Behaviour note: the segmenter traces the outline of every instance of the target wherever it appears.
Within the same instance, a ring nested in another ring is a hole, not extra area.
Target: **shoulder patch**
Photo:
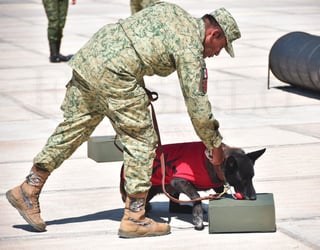
[[[202,80],[201,78],[201,84],[202,86],[200,87],[200,91],[204,93],[208,92],[207,91],[207,85],[208,75],[207,68],[202,68],[201,76]]]

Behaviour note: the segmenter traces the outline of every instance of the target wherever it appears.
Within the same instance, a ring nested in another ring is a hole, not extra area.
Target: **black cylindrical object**
[[[269,54],[269,70],[271,70],[275,77],[284,82],[297,86],[320,92],[320,37],[303,32],[291,32],[279,38],[272,47]]]

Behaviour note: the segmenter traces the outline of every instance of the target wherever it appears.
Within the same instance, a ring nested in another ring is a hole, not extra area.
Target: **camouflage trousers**
[[[68,9],[68,1],[70,0],[42,0],[44,6],[48,21],[48,31],[47,29],[48,40],[52,40],[56,41],[62,38],[63,33],[63,29],[65,25]]]
[[[61,108],[64,113],[64,121],[60,123],[48,140],[41,152],[34,159],[34,164],[51,172],[60,166],[82,143],[87,141],[94,130],[101,121],[107,116],[116,132],[125,149],[124,154],[124,164],[125,186],[126,190],[129,194],[133,194],[148,191],[151,186],[151,178],[153,161],[155,157],[155,150],[157,142],[157,136],[153,128],[151,116],[148,106],[149,102],[148,97],[143,88],[134,82],[128,82],[124,85],[119,82],[119,88],[111,90],[114,93],[106,93],[88,83],[74,71],[73,76],[67,86],[66,94]],[[131,99],[126,96],[127,100],[123,100],[123,92],[127,91],[128,86],[132,85],[130,91],[140,93],[137,95],[133,94]],[[127,105],[119,107],[114,103],[124,101]]]
[[[145,8],[154,3],[160,1],[158,0],[130,0],[131,14],[134,14],[139,11]]]

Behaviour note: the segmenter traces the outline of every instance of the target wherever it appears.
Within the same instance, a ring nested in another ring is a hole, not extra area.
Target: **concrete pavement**
[[[319,35],[320,5],[319,0],[236,1],[226,0],[208,1],[176,0],[171,2],[177,3],[195,16],[200,17],[216,8],[223,6],[230,10],[237,21],[242,33],[242,38],[234,43],[236,58],[232,59],[223,51],[219,57],[207,60],[209,75],[209,95],[214,108],[214,113],[221,123],[221,131],[227,144],[241,147],[248,151],[266,147],[267,151],[257,162],[254,183],[258,193],[273,193],[275,200],[277,231],[273,233],[208,234],[208,222],[204,231],[194,231],[190,216],[168,213],[168,199],[161,194],[153,202],[152,218],[169,222],[173,231],[169,236],[130,240],[118,239],[117,232],[123,209],[118,189],[120,162],[106,163],[97,163],[87,158],[87,144],[82,145],[76,153],[51,175],[45,186],[40,199],[42,214],[47,223],[47,232],[35,233],[5,199],[5,192],[23,181],[31,166],[33,158],[39,151],[62,117],[59,108],[64,96],[65,86],[71,75],[71,69],[65,64],[50,64],[48,60],[48,47],[46,35],[47,20],[40,0],[0,0],[0,170],[0,249],[196,249],[260,249],[320,249],[320,197],[317,192],[320,187],[320,158],[318,154],[320,147],[320,95],[311,95],[305,91],[295,90],[271,76],[271,90],[267,90],[267,74],[268,54],[273,43],[281,36],[292,31],[302,31]],[[74,53],[104,24],[130,15],[129,1],[121,0],[113,1],[79,0],[76,6],[70,5],[68,18],[62,43],[62,54]],[[169,143],[198,140],[187,115],[176,74],[166,78],[150,77],[145,79],[149,88],[159,92],[160,98],[155,104],[163,143]],[[115,133],[106,119],[99,126],[93,135],[111,135]]]

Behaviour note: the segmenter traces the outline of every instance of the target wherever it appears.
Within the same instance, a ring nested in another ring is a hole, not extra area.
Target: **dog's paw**
[[[196,230],[203,230],[204,227],[203,222],[203,210],[201,204],[195,204],[193,208],[192,217],[193,215],[193,223],[195,227]]]
[[[204,228],[203,222],[202,218],[198,217],[193,217],[193,221],[195,229],[196,230],[203,230]]]

